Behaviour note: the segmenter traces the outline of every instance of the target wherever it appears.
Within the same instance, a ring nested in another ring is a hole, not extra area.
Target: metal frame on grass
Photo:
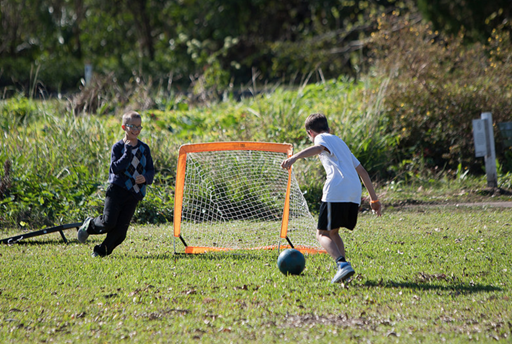
[[[56,232],[59,232],[64,242],[68,244],[68,242],[63,232],[63,230],[74,228],[78,229],[83,223],[72,223],[70,224],[65,224],[36,231],[26,233],[7,238],[1,239],[1,243],[10,245],[17,243],[21,240],[29,238],[43,235]]]

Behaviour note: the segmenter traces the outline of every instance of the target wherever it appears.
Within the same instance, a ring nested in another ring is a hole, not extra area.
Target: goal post
[[[258,142],[214,142],[182,145],[179,150],[175,189],[174,218],[174,252],[176,253],[176,241],[178,237],[185,247],[185,253],[201,253],[209,251],[286,248],[293,247],[304,252],[315,253],[323,251],[315,239],[315,224],[293,173],[293,169],[285,170],[279,166],[282,161],[293,154],[293,146],[289,144]],[[288,244],[281,245],[281,239],[285,239]]]

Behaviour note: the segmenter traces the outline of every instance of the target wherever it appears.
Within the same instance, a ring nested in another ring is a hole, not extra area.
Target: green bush
[[[223,141],[260,141],[293,143],[295,152],[311,144],[303,127],[305,118],[311,113],[321,111],[328,115],[333,132],[343,138],[369,170],[375,175],[388,168],[387,161],[392,153],[395,139],[384,131],[386,125],[381,114],[381,85],[340,79],[320,84],[307,85],[297,91],[283,89],[267,90],[254,97],[211,104],[200,107],[189,106],[182,96],[167,98],[148,86],[141,83],[130,88],[137,91],[129,94],[138,99],[141,92],[164,105],[165,110],[150,109],[142,112],[144,129],[140,138],[150,146],[157,173],[154,183],[149,189],[147,197],[140,205],[133,219],[138,223],[161,223],[172,221],[174,201],[174,183],[179,145],[189,143]],[[31,121],[6,121],[5,139],[1,143],[0,162],[12,161],[11,183],[4,193],[5,197],[1,200],[2,223],[9,226],[39,227],[56,223],[80,221],[88,215],[99,215],[102,210],[112,144],[124,136],[120,126],[120,111],[116,110],[116,115],[91,115],[83,111],[66,110],[62,103],[54,101],[34,102],[21,96],[3,102],[3,118],[10,118],[18,111],[21,116],[30,112]],[[321,194],[324,177],[323,169],[317,160],[308,160],[296,165],[296,176],[314,211]],[[119,102],[115,83],[106,82],[106,88],[101,88],[102,102],[118,109],[134,100],[127,98]]]
[[[0,220],[0,224],[10,227],[23,227],[32,228],[52,225],[56,223],[75,222],[80,222],[82,209],[98,208],[98,202],[94,202],[92,195],[96,190],[98,185],[93,182],[92,178],[84,178],[78,180],[77,175],[69,174],[63,177],[57,177],[49,175],[42,179],[40,175],[25,171],[19,171],[24,167],[16,166],[12,172],[10,184],[0,201],[0,209],[4,216]],[[87,175],[85,168],[82,172]],[[85,183],[83,179],[88,179]]]
[[[478,44],[464,45],[464,32],[452,37],[433,30],[430,24],[419,22],[419,18],[412,16],[400,16],[395,12],[379,19],[379,31],[372,35],[371,45],[374,53],[375,73],[381,80],[389,80],[384,97],[385,112],[389,125],[387,132],[399,138],[398,150],[399,154],[393,164],[410,161],[414,168],[444,169],[454,171],[461,164],[473,173],[481,173],[481,160],[474,157],[472,130],[472,119],[480,118],[482,112],[492,112],[495,123],[509,120],[512,109],[512,61],[510,57],[512,53],[512,46],[509,32],[503,27],[494,30],[486,45]],[[498,150],[499,160],[505,159],[503,150]]]
[[[342,78],[308,85],[292,90],[282,87],[254,89],[253,96],[236,101],[234,95],[228,95],[225,101],[194,106],[185,95],[169,94],[136,77],[126,86],[118,85],[114,77],[96,85],[97,89],[83,92],[82,105],[95,97],[101,97],[95,116],[81,107],[79,111],[58,100],[36,101],[19,96],[0,102],[0,115],[3,137],[0,143],[0,164],[11,163],[12,169],[0,176],[0,227],[36,227],[59,223],[80,221],[88,215],[98,215],[102,212],[112,144],[121,138],[120,117],[124,108],[142,109],[144,129],[140,138],[150,146],[157,174],[146,198],[140,205],[133,219],[138,223],[162,223],[173,221],[174,187],[178,150],[181,144],[220,141],[259,141],[292,143],[296,152],[312,144],[304,129],[304,120],[312,112],[324,112],[329,119],[332,132],[343,139],[369,172],[373,180],[382,181],[426,176],[427,180],[439,178],[451,167],[454,178],[465,178],[470,167],[482,171],[482,162],[474,159],[472,150],[471,119],[479,116],[478,104],[501,105],[491,110],[497,122],[506,119],[504,114],[510,105],[511,88],[503,77],[509,70],[500,72],[494,69],[509,66],[510,40],[503,31],[496,31],[488,46],[465,47],[457,38],[446,38],[428,30],[428,25],[407,26],[397,16],[382,18],[380,32],[374,36],[374,48],[381,46],[375,77],[366,77],[356,81]],[[295,175],[312,211],[317,210],[325,175],[318,159],[306,159],[294,165]],[[473,60],[488,63],[488,71],[465,70],[476,67]],[[508,183],[508,164],[500,163],[500,173]],[[405,32],[399,37],[393,37],[393,24]],[[503,92],[498,92],[494,83],[501,85]],[[400,42],[399,51],[390,48]],[[414,48],[415,40],[422,48]],[[483,86],[478,89],[471,85],[479,84]]]
[[[9,99],[0,101],[0,126],[3,131],[7,131],[12,125],[16,126],[24,125],[24,126],[35,120],[38,110],[35,102],[19,93],[16,96]]]

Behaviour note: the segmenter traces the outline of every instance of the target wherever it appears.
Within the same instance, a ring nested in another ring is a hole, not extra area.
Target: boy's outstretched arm
[[[298,159],[314,156],[320,154],[325,148],[326,147],[320,145],[316,145],[307,148],[295,154],[281,163],[281,167],[285,169],[289,169]]]
[[[367,189],[370,196],[370,200],[372,201],[376,201],[378,202],[374,203],[370,202],[370,205],[372,209],[377,215],[377,216],[381,216],[381,203],[379,202],[378,201],[378,197],[376,193],[368,173],[367,172],[364,167],[360,164],[356,168],[356,170],[360,177],[366,189]]]

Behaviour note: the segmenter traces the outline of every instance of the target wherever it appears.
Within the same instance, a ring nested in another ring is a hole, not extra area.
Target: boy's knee
[[[323,238],[321,237],[329,236],[328,233],[328,231],[324,230],[317,230],[317,231],[316,235],[317,239]]]

